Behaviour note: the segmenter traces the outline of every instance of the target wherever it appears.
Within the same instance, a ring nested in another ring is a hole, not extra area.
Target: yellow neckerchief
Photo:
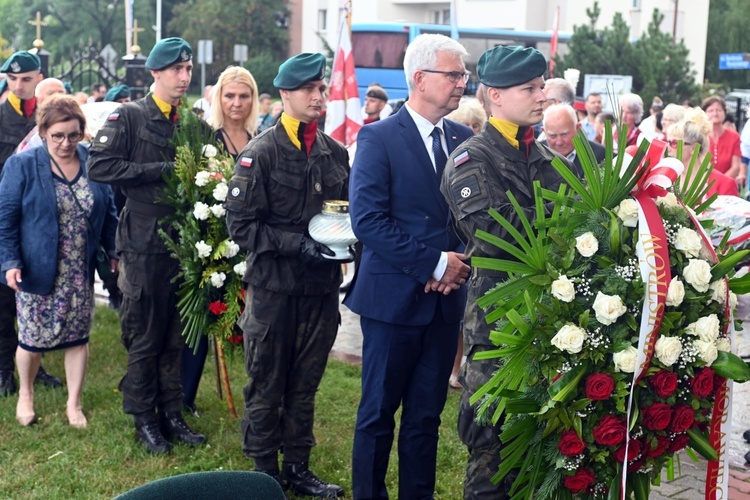
[[[519,130],[519,126],[510,122],[491,116],[488,120],[515,149],[519,149],[519,143],[517,136]]]
[[[160,99],[154,94],[152,92],[151,96],[157,106],[164,115],[167,120],[169,120],[172,112],[173,106],[170,104]]]
[[[298,149],[302,150],[302,145],[298,135],[301,122],[285,113],[282,113],[280,121],[293,145]]]
[[[12,92],[8,94],[7,99],[11,105],[14,110],[21,116],[25,116],[23,114],[22,108],[21,110],[22,103],[21,99]]]

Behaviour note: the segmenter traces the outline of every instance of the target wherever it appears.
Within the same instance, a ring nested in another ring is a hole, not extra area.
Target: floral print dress
[[[53,174],[57,204],[59,234],[57,272],[52,290],[47,296],[21,292],[16,293],[19,344],[28,351],[39,352],[66,348],[87,343],[92,325],[94,306],[93,289],[88,280],[87,235],[88,230],[86,219],[92,210],[94,199],[86,178],[80,173],[72,182],[72,187],[85,213],[77,205],[71,193],[71,188],[60,178]]]

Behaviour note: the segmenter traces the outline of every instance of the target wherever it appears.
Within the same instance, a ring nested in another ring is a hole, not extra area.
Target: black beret
[[[0,70],[0,72],[16,74],[24,73],[40,69],[41,65],[40,58],[35,54],[30,53],[26,51],[20,51],[11,55],[5,62]]]
[[[280,65],[278,73],[273,82],[274,86],[279,89],[288,90],[294,90],[299,88],[306,83],[312,81],[323,80],[325,76],[326,60],[325,56],[319,53],[302,53],[291,58]]]
[[[192,50],[189,44],[183,39],[176,37],[172,37],[161,40],[155,44],[146,61],[145,65],[146,69],[158,71],[177,63],[190,61],[192,58]]]
[[[388,95],[382,87],[373,86],[367,89],[366,96],[367,97],[375,98],[387,102],[388,100]]]
[[[544,74],[547,68],[547,62],[542,53],[536,49],[517,46],[508,47],[504,46],[498,46],[485,52],[481,55],[477,64],[477,73],[479,81],[487,87],[498,88],[507,88],[523,84]]]
[[[115,102],[119,99],[126,98],[130,97],[131,92],[130,88],[126,85],[122,84],[114,87],[109,90],[106,94],[104,100],[105,101]]]

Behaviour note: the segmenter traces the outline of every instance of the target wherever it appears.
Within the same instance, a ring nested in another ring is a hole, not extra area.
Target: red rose
[[[678,385],[678,378],[677,374],[666,370],[661,370],[649,378],[650,385],[659,397],[665,399],[674,393]]]
[[[633,462],[629,465],[628,466],[628,472],[635,472],[639,470],[645,463],[645,459],[640,459],[638,460]]]
[[[705,398],[709,396],[713,393],[714,385],[714,378],[715,372],[708,367],[705,367],[697,371],[691,382],[691,387],[695,396],[699,398]]]
[[[217,316],[221,314],[225,311],[227,310],[227,305],[224,303],[220,301],[214,301],[209,304],[209,308],[210,312]]]
[[[576,430],[568,430],[562,432],[560,440],[558,444],[558,448],[563,455],[568,456],[574,456],[582,453],[585,449],[585,444],[578,436]]]
[[[594,483],[595,479],[594,472],[588,469],[579,468],[573,476],[566,476],[564,480],[564,486],[574,494],[576,494],[586,490]]]
[[[642,447],[642,443],[636,439],[631,439],[628,444],[628,462],[632,461],[640,454]],[[625,453],[625,444],[623,444],[613,452],[612,456],[618,463],[622,463],[624,461]]]
[[[674,408],[669,430],[672,432],[677,433],[683,432],[692,427],[694,422],[695,412],[691,406],[683,405],[676,405]]]
[[[598,425],[594,428],[593,433],[596,443],[607,446],[615,446],[621,443],[625,440],[627,429],[625,420],[612,415],[605,415],[600,421]]]
[[[227,339],[229,343],[233,344],[234,345],[241,345],[243,342],[243,335],[241,334],[233,334]]]
[[[642,413],[642,422],[645,427],[651,430],[662,430],[666,429],[670,422],[672,414],[672,411],[669,405],[665,403],[653,403],[652,405],[644,409]]]
[[[585,388],[586,398],[593,400],[605,400],[609,399],[615,387],[615,381],[609,374],[603,373],[594,373],[586,378]]]
[[[646,458],[652,458],[661,456],[668,448],[671,444],[671,440],[666,436],[656,435],[657,444],[652,446],[646,454]]]
[[[686,447],[688,443],[690,438],[687,434],[677,434],[673,439],[668,449],[668,453],[675,453],[681,450]]]

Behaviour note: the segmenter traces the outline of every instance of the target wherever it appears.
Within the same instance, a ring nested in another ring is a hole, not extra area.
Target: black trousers
[[[16,329],[16,312],[15,291],[4,284],[0,284],[0,371],[14,371],[14,358],[16,351],[18,339]]]

